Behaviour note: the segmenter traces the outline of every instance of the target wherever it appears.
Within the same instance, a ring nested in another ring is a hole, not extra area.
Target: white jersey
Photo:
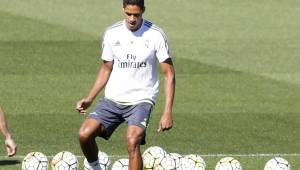
[[[137,31],[133,32],[126,27],[125,20],[123,20],[109,27],[104,34],[102,46],[103,49],[101,59],[107,61],[113,61],[113,68],[109,79],[105,88],[105,97],[119,103],[126,104],[134,104],[142,102],[146,102],[155,103],[156,98],[159,88],[159,82],[157,68],[157,61],[162,62],[171,57],[168,47],[166,36],[162,30],[147,20],[143,20],[142,26]]]

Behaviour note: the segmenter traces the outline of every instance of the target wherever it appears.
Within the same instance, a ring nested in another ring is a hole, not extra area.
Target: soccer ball
[[[186,156],[180,159],[180,165],[179,169],[182,170],[205,170],[206,164],[202,157],[200,155],[194,154],[189,154],[191,155],[186,155]]]
[[[99,151],[98,154],[99,165],[101,169],[102,170],[108,170],[109,166],[111,162],[108,156],[105,152]],[[92,170],[92,169],[89,164],[86,158],[84,160],[84,170]]]
[[[113,165],[112,164],[112,169],[110,170],[128,170],[129,160],[127,159],[120,159],[116,161],[115,161]]]
[[[169,155],[167,155],[156,165],[155,165],[153,169],[156,170],[176,170],[176,163],[174,159]]]
[[[166,155],[154,168],[156,170],[175,170],[179,169],[180,164],[180,160],[182,157],[180,154],[176,153],[170,153]]]
[[[264,168],[264,170],[290,170],[291,168],[291,167],[288,161],[283,158],[279,157],[275,157],[271,159],[266,163],[266,164]]]
[[[219,162],[218,160],[216,167],[215,168],[215,170],[242,170],[242,166],[241,166],[240,162],[232,157],[226,157],[222,158]]]
[[[46,156],[43,153],[39,152],[29,152],[25,157],[22,162],[22,170],[47,170],[48,164],[48,160]]]
[[[78,168],[78,164],[79,164],[77,159],[75,155],[70,152],[66,151],[64,151],[57,153],[53,158],[51,164],[52,170],[77,170]]]
[[[182,157],[183,156],[177,153],[170,153],[168,154],[170,158],[171,157],[175,162],[175,165],[176,169],[179,169],[180,165],[180,161]]]
[[[166,154],[165,150],[160,147],[157,146],[153,146],[148,148],[143,152],[142,157],[145,170],[146,169],[152,169],[165,157],[167,153]]]

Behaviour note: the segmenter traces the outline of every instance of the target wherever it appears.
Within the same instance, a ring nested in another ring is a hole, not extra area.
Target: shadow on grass
[[[22,162],[18,160],[0,160],[0,166],[5,165],[14,165],[19,164]]]

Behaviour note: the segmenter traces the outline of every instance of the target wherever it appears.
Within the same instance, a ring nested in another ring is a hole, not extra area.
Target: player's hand
[[[171,129],[173,125],[173,121],[171,113],[164,113],[161,117],[158,129],[157,128],[157,132],[161,132]]]
[[[14,156],[16,154],[17,146],[14,141],[11,137],[9,137],[5,139],[5,143],[7,152],[7,155],[10,157]]]
[[[84,114],[86,113],[86,109],[92,104],[92,100],[89,100],[85,98],[81,100],[76,103],[76,109],[80,114]]]

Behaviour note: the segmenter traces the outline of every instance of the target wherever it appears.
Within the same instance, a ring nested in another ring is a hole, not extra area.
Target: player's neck
[[[126,24],[128,23],[125,24],[128,30],[132,32],[136,32],[137,31],[141,28],[144,21],[144,19],[142,19],[138,26],[136,26],[138,27],[134,29],[130,29],[130,27]]]

